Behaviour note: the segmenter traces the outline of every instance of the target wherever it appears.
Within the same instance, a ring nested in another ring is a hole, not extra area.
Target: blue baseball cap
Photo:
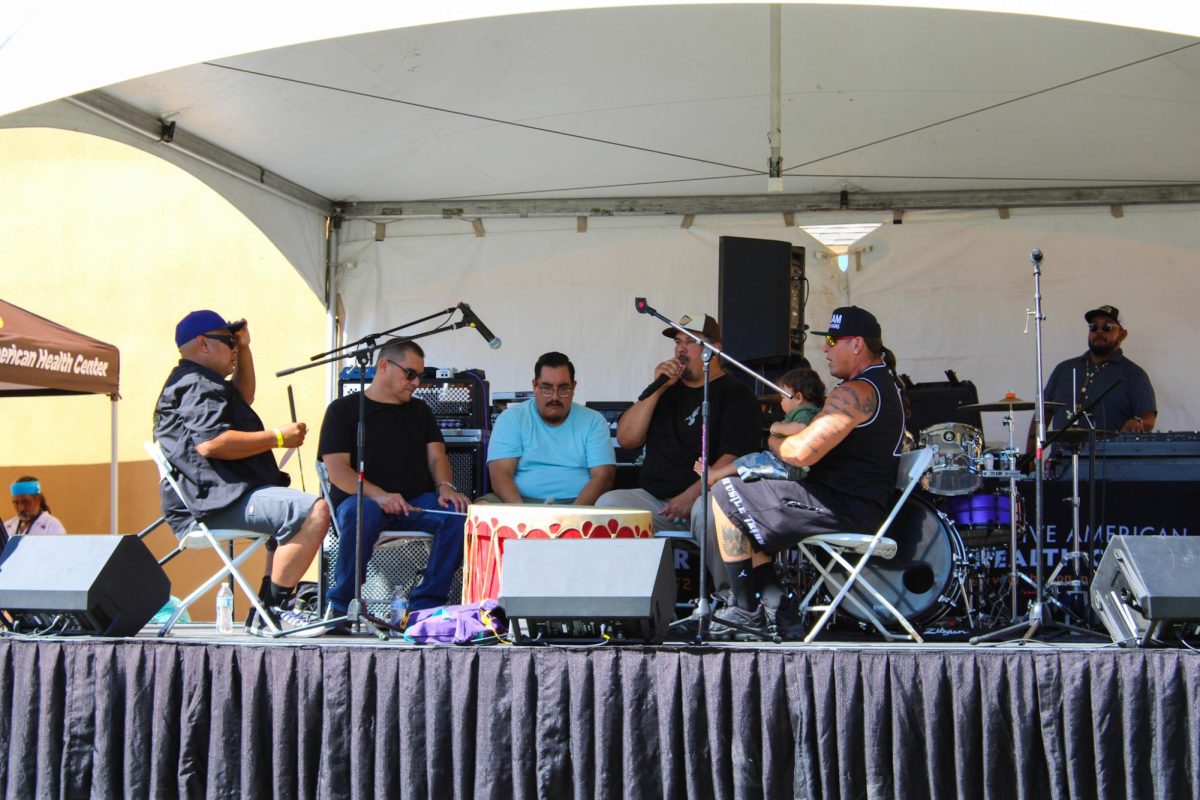
[[[242,320],[231,322],[225,320],[222,316],[211,310],[196,310],[186,315],[176,326],[175,339],[176,346],[179,347],[203,333],[219,330],[223,328],[228,329],[231,333],[235,333],[246,325],[246,320]]]

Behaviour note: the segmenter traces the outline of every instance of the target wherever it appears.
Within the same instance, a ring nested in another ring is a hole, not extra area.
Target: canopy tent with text
[[[88,394],[105,394],[111,398],[110,532],[117,533],[118,460],[117,455],[117,403],[119,399],[119,353],[116,347],[80,333],[0,299],[0,397]]]

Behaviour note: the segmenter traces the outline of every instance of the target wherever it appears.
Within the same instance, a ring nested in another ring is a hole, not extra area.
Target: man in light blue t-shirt
[[[572,402],[576,384],[574,366],[565,354],[549,351],[535,363],[534,400],[509,407],[497,418],[490,440],[487,457],[492,491],[478,502],[523,503],[544,503],[592,505],[601,494],[612,488],[616,470],[608,423],[600,413]]]

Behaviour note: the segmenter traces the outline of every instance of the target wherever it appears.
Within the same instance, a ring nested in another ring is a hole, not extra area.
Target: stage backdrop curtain
[[[542,648],[400,648],[329,645],[234,645],[148,641],[4,641],[0,648],[0,788],[5,797],[161,797],[716,798],[796,797],[801,798],[1189,798],[1200,794],[1200,659],[1188,651],[856,649]]]

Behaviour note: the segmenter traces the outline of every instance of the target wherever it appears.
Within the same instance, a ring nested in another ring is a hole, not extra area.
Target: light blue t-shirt
[[[490,438],[487,458],[489,462],[509,458],[519,458],[514,480],[520,494],[527,497],[568,501],[575,499],[591,477],[589,470],[593,467],[616,464],[608,423],[600,413],[573,402],[566,419],[560,426],[550,426],[539,416],[535,399],[509,406],[497,419]]]

